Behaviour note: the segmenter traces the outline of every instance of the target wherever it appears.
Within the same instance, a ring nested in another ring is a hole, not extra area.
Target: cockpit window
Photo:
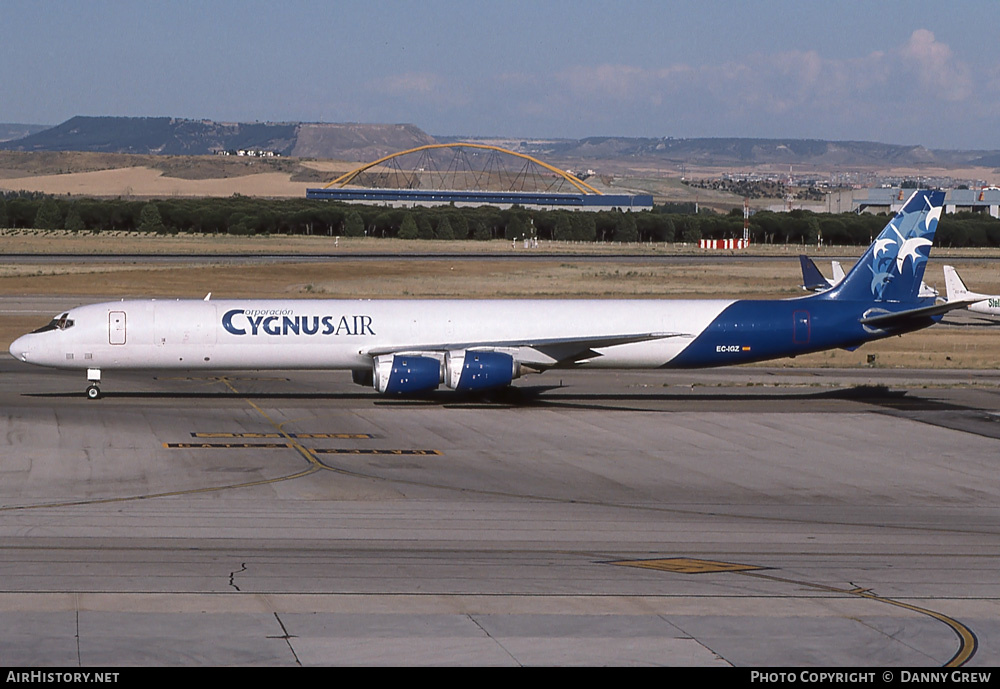
[[[68,318],[68,311],[55,318],[46,325],[34,331],[33,334],[47,332],[53,330],[65,330],[72,327],[74,324],[74,320]]]

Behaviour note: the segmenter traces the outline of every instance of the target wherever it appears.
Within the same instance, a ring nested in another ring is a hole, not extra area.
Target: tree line
[[[675,242],[696,243],[701,239],[741,238],[745,227],[741,208],[722,215],[703,209],[697,213],[693,204],[665,204],[641,212],[540,210],[515,207],[503,210],[492,207],[460,208],[454,206],[393,208],[304,199],[274,200],[240,196],[221,198],[171,198],[148,200],[59,197],[30,192],[0,193],[0,228],[64,229],[71,231],[136,231],[162,234],[193,233],[248,235],[304,235],[392,237],[419,239],[519,240],[525,238],[588,242]],[[805,244],[868,245],[886,224],[886,216],[850,213],[834,214],[797,210],[789,212],[757,212],[749,218],[750,241],[760,244]],[[1000,221],[980,212],[946,215],[938,227],[937,244],[951,247],[1000,246]]]

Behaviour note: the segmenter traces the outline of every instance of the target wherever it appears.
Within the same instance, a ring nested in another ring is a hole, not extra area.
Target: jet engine
[[[441,361],[431,356],[395,354],[375,357],[373,368],[374,387],[379,393],[396,394],[408,394],[428,392],[437,388],[443,379]]]
[[[493,351],[453,351],[446,354],[444,368],[444,382],[450,388],[460,391],[478,391],[499,388],[508,386],[513,379],[521,375],[519,363],[508,353]]]

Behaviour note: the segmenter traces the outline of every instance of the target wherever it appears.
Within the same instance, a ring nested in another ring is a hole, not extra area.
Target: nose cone
[[[9,348],[9,353],[15,358],[22,361],[28,361],[31,336],[29,335],[24,335],[14,341]]]

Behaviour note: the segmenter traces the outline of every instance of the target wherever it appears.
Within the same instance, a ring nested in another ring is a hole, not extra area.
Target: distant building
[[[354,188],[309,188],[307,192],[307,198],[398,207],[453,205],[459,207],[495,206],[501,208],[509,208],[515,205],[526,208],[550,210],[558,209],[588,211],[600,211],[616,209],[623,211],[652,210],[654,197],[646,195],[562,193],[544,192],[454,191],[444,190]]]
[[[215,155],[228,156],[251,157],[280,157],[281,153],[277,151],[271,150],[245,149],[225,149],[215,151]]]
[[[996,218],[1000,218],[1000,187],[986,187],[981,189],[952,189],[947,191],[943,211],[948,214],[962,212],[984,213]],[[893,214],[899,211],[913,190],[894,187],[892,188],[872,188],[855,192],[853,202],[853,210],[860,213],[880,214],[879,213]]]

